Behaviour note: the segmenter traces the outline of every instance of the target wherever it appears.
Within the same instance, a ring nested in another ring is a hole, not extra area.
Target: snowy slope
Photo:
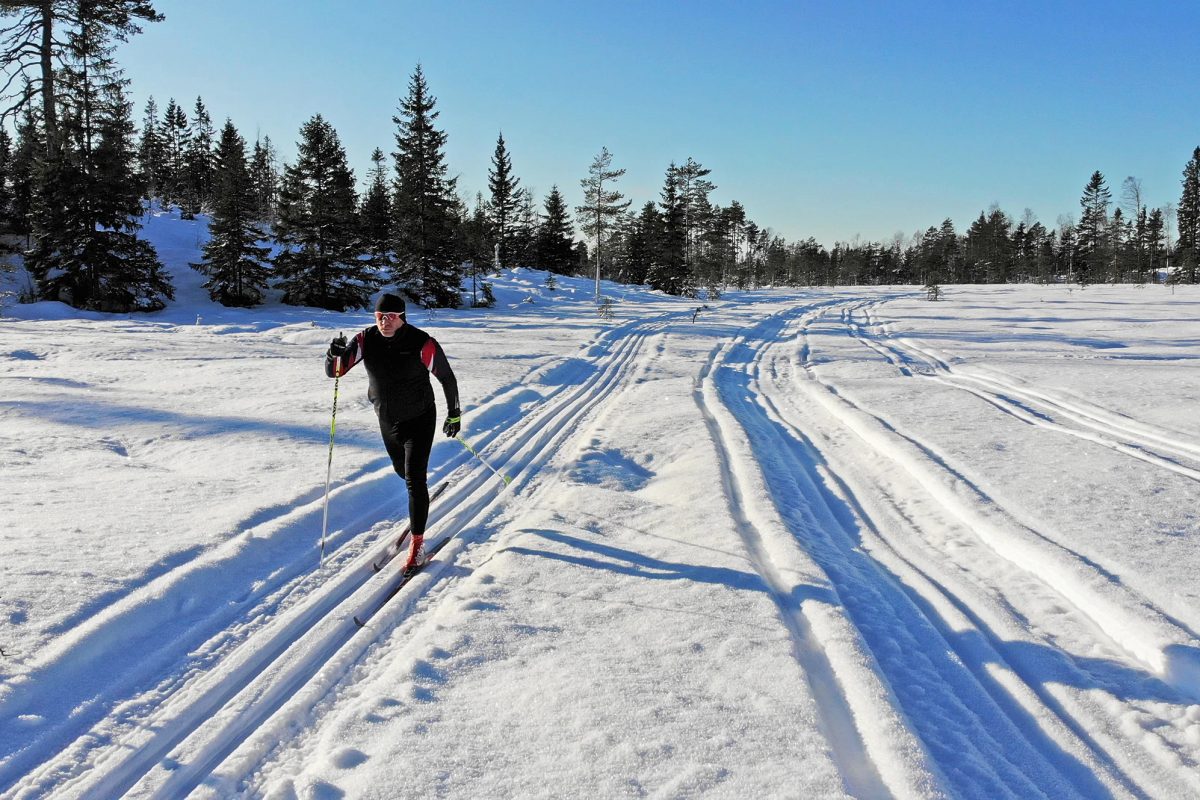
[[[360,629],[354,622],[387,594],[396,572],[370,567],[404,526],[403,486],[384,457],[360,370],[341,379],[326,561],[317,567],[333,385],[320,368],[329,337],[368,325],[369,317],[279,306],[237,311],[211,305],[185,263],[196,259],[204,225],[155,216],[146,230],[177,277],[178,301],[158,315],[77,315],[57,304],[9,307],[0,322],[0,649],[0,797],[137,797],[1183,797],[1200,796],[1200,578],[1195,577],[1200,424],[1190,410],[1199,394],[1200,297],[1190,288],[951,287],[946,302],[928,303],[908,288],[733,292],[694,317],[697,303],[614,285],[615,320],[598,319],[587,280],[565,279],[551,292],[541,272],[515,269],[496,279],[497,308],[411,314],[446,347],[465,399],[465,437],[513,482],[507,486],[462,446],[440,438],[431,457],[431,481],[450,484],[432,510],[430,538],[454,535],[436,561]]]

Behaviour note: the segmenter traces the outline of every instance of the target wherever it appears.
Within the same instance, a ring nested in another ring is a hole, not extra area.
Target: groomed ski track
[[[858,349],[907,378],[970,395],[989,410],[1050,435],[1109,449],[1148,467],[1200,482],[1200,442],[994,369],[968,365],[892,332],[886,313],[890,296],[769,299],[717,309],[720,333],[694,365],[693,401],[713,452],[723,492],[748,564],[770,593],[780,625],[816,704],[821,732],[847,795],[858,798],[1148,798],[1200,796],[1200,771],[1172,720],[1200,700],[1200,635],[999,501],[984,477],[969,475],[953,458],[823,374],[812,332]],[[431,464],[430,483],[451,482],[431,512],[430,537],[456,536],[435,561],[359,630],[352,619],[387,592],[395,570],[372,571],[393,530],[376,524],[391,506],[374,501],[337,520],[325,568],[315,573],[316,551],[290,552],[280,544],[298,529],[319,529],[320,497],[284,510],[211,554],[169,571],[67,634],[0,706],[2,713],[62,718],[0,763],[0,797],[261,796],[257,773],[277,747],[329,715],[329,697],[356,680],[364,656],[401,623],[413,630],[436,625],[439,602],[503,545],[490,535],[493,521],[517,504],[536,501],[559,473],[548,467],[617,414],[625,392],[649,379],[667,340],[696,336],[687,312],[616,324],[585,344],[569,364],[579,374],[474,444],[514,480],[508,488],[463,450]],[[205,575],[214,570],[243,570],[256,591],[235,600],[206,592]],[[396,478],[382,465],[339,484],[332,503],[376,496],[373,485]],[[154,633],[166,614],[195,617],[186,637],[161,641]],[[106,675],[105,691],[62,698],[63,688],[91,673]],[[484,400],[474,413],[505,407],[524,388],[521,381]],[[1136,738],[1128,732],[1133,707],[1139,718]]]
[[[0,712],[55,717],[64,688],[87,673],[107,676],[108,689],[56,725],[32,738],[0,767],[0,796],[18,798],[58,795],[89,798],[185,796],[244,741],[292,716],[301,716],[349,669],[378,634],[424,599],[447,589],[440,579],[461,549],[474,543],[470,532],[505,502],[507,495],[521,493],[540,467],[631,371],[648,336],[666,326],[666,320],[654,319],[612,326],[582,348],[577,358],[590,367],[578,383],[566,383],[532,413],[499,426],[503,433],[473,443],[487,452],[490,463],[516,477],[507,487],[465,452],[439,466],[431,464],[430,484],[447,479],[452,484],[431,510],[428,533],[434,540],[454,532],[457,539],[360,631],[353,618],[374,607],[390,588],[396,570],[373,571],[372,565],[386,550],[388,535],[367,549],[331,554],[323,573],[312,573],[316,550],[303,551],[282,567],[254,553],[253,536],[283,536],[278,530],[253,531],[212,555],[160,577],[138,595],[117,604],[67,636],[4,702]],[[206,596],[203,579],[210,570],[262,570],[256,595],[231,604],[228,598]],[[181,641],[157,641],[154,631],[164,615],[209,608],[191,629],[195,636]],[[320,519],[320,500],[289,511],[259,528],[310,528]],[[374,517],[384,515],[390,503],[360,511],[328,546],[333,548],[369,528]],[[39,742],[61,740],[66,729],[77,739],[58,753],[39,748]],[[389,468],[356,478],[357,482],[396,479]],[[344,501],[356,491],[354,479],[334,493]],[[131,640],[142,649],[134,663],[127,658]],[[474,412],[487,413],[487,401]],[[211,638],[197,641],[205,630]]]
[[[1193,703],[1197,693],[1197,635],[1075,554],[1057,546],[1006,512],[935,450],[855,400],[846,390],[825,382],[811,360],[810,327],[824,325],[823,335],[847,335],[911,376],[930,376],[977,395],[979,384],[947,378],[948,366],[910,344],[893,340],[868,314],[885,300],[786,313],[765,321],[726,351],[724,368],[715,370],[718,393],[748,439],[747,457],[760,465],[786,527],[805,554],[819,563],[909,724],[936,764],[958,764],[966,753],[973,772],[945,769],[946,787],[952,796],[1009,797],[1192,796],[1200,791],[1197,773],[1176,769],[1189,761],[1186,745],[1167,721]],[[1037,399],[1066,419],[1020,416],[1058,435],[1081,436],[1179,473],[1177,463],[1145,458],[1144,448],[1179,438],[1132,421],[1098,437],[1096,421],[1117,417],[1100,409],[1090,411],[1012,379],[1003,392]],[[1131,748],[1121,700],[1131,692],[1147,700],[1138,710],[1158,709],[1163,718],[1144,722],[1148,736]],[[1063,680],[1051,683],[1041,678],[1048,658]],[[992,392],[985,399],[1011,413],[1004,393]],[[1038,619],[1044,630],[1031,632],[1028,619]],[[1058,608],[1050,617],[1033,609]]]

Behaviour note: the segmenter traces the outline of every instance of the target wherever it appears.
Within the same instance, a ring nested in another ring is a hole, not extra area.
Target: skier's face
[[[392,337],[404,324],[404,319],[402,314],[394,312],[375,312],[376,325],[384,337]]]

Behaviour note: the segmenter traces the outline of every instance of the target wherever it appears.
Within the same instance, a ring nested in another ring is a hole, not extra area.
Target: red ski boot
[[[404,568],[404,572],[408,573],[418,570],[426,564],[428,559],[424,545],[424,539],[423,535],[415,535],[411,538],[410,553]]]

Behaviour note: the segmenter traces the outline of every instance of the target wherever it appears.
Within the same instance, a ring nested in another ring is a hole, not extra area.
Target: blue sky
[[[1136,2],[837,2],[672,2],[611,0],[603,3],[332,0],[155,0],[165,19],[119,49],[140,120],[146,99],[176,98],[189,112],[200,95],[219,127],[228,116],[247,139],[269,134],[284,158],[292,158],[301,124],[318,112],[335,126],[361,181],[373,147],[394,150],[394,116],[416,63],[422,64],[448,136],[447,161],[465,193],[483,191],[497,135],[503,131],[518,177],[541,199],[557,183],[572,206],[581,200],[580,180],[603,145],[627,173],[618,186],[637,206],[658,198],[668,164],[692,158],[712,170],[715,203],[742,202],[752,219],[791,240],[812,236],[824,243],[910,234],[951,217],[961,229],[994,202],[1018,219],[1027,207],[1048,227],[1062,214],[1078,215],[1078,197],[1094,169],[1104,173],[1116,199],[1125,176],[1139,177],[1150,206],[1178,202],[1182,169],[1200,140],[1200,3],[1190,0]]]

